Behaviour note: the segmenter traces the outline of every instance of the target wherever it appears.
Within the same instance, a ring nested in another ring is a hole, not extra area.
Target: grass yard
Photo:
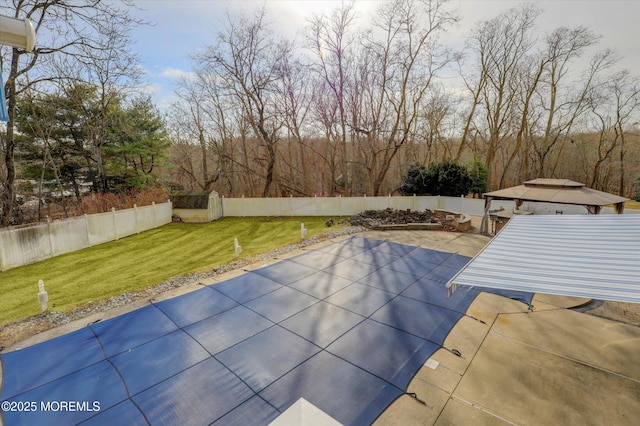
[[[40,307],[37,301],[38,280],[43,278],[49,297],[49,309],[55,311],[67,311],[79,306],[131,291],[140,290],[160,283],[169,278],[187,273],[205,270],[228,263],[235,259],[233,239],[237,237],[243,249],[241,258],[300,241],[300,223],[305,222],[308,237],[327,231],[325,224],[327,218],[315,217],[295,218],[226,218],[212,223],[200,224],[172,223],[137,235],[6,271],[0,273],[0,326],[10,322],[23,319],[40,313]]]

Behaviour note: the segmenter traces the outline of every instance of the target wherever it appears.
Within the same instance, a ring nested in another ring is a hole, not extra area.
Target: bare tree
[[[283,118],[286,131],[288,156],[283,158],[282,178],[279,182],[279,186],[284,187],[289,194],[294,193],[298,195],[309,195],[309,173],[310,165],[305,155],[309,144],[309,139],[307,135],[308,119],[312,94],[312,86],[308,79],[308,68],[299,60],[286,56],[279,65],[282,75],[279,86],[279,93],[277,97],[277,111]]]
[[[357,87],[364,95],[360,101],[359,116],[354,118],[351,126],[355,131],[354,135],[363,157],[363,164],[368,173],[373,195],[380,194],[392,161],[402,147],[414,140],[416,130],[429,93],[437,94],[432,85],[438,73],[455,58],[438,44],[438,36],[457,20],[457,16],[446,10],[442,1],[396,0],[385,4],[379,9],[375,21],[381,36],[379,40],[374,32],[363,40],[364,47],[360,64],[367,64],[359,74],[359,80],[363,82]]]
[[[174,127],[183,135],[179,140],[178,144],[189,145],[197,141],[200,153],[200,167],[197,172],[192,164],[188,164],[181,169],[201,191],[210,191],[214,182],[219,178],[220,173],[210,173],[210,146],[216,144],[210,140],[215,138],[209,134],[217,129],[214,123],[208,119],[212,113],[215,114],[217,105],[214,98],[209,100],[207,93],[218,93],[214,90],[210,90],[209,83],[204,75],[196,74],[193,78],[183,77],[178,83],[176,94],[181,101],[174,104],[174,112],[171,116]],[[224,133],[224,123],[221,129]]]
[[[587,96],[592,89],[596,76],[607,68],[611,58],[608,53],[592,62],[585,78],[580,82],[578,87],[572,90],[571,85],[566,85],[564,95],[562,94],[563,82],[570,70],[571,61],[580,56],[585,49],[595,44],[599,37],[595,35],[585,27],[578,27],[574,29],[560,27],[546,37],[546,49],[543,53],[542,66],[542,72],[539,94],[541,106],[544,112],[542,116],[544,123],[542,130],[543,137],[533,141],[534,154],[537,165],[535,172],[537,177],[548,177],[546,161],[553,148],[571,132],[577,119],[588,110]],[[553,174],[553,169],[549,172]]]
[[[350,86],[349,77],[350,69],[354,62],[353,51],[354,38],[350,36],[349,31],[356,18],[353,1],[334,9],[329,16],[321,15],[316,16],[310,21],[308,41],[317,59],[316,70],[318,76],[314,98],[316,116],[321,124],[328,143],[326,152],[317,151],[328,165],[330,170],[329,192],[332,196],[335,192],[339,169],[342,176],[346,192],[349,193],[347,182],[349,178],[347,147],[347,141],[348,137],[346,100]]]
[[[469,45],[479,63],[480,76],[476,80],[481,89],[477,87],[471,91],[474,95],[472,113],[478,113],[475,106],[477,102],[482,105],[483,123],[487,133],[485,162],[488,166],[487,182],[490,188],[495,186],[496,168],[495,160],[499,149],[504,142],[515,135],[518,121],[514,113],[518,99],[518,92],[515,84],[522,75],[522,68],[536,43],[531,34],[536,18],[543,12],[534,5],[527,4],[510,9],[497,17],[480,23],[474,30],[469,40]]]
[[[598,189],[604,189],[609,186],[613,164],[613,155],[619,148],[623,162],[625,149],[624,144],[625,134],[638,107],[638,92],[637,79],[630,79],[626,70],[610,76],[601,76],[593,86],[586,101],[590,110],[589,118],[593,124],[589,127],[594,129],[598,137],[592,167],[590,185]],[[598,63],[608,58],[607,51],[592,59],[592,69],[596,67]],[[624,185],[624,178],[621,183]]]
[[[459,74],[463,82],[465,87],[471,95],[471,104],[469,110],[465,116],[465,122],[455,158],[456,163],[460,161],[467,146],[469,136],[473,133],[478,134],[477,130],[474,125],[473,121],[476,114],[476,110],[481,103],[481,96],[485,88],[486,82],[487,70],[482,66],[483,62],[481,59],[475,75],[466,76],[462,70],[466,66],[461,62],[465,57],[461,57],[459,61]]]
[[[282,117],[277,114],[275,96],[277,84],[282,78],[282,71],[278,65],[291,53],[291,43],[276,39],[269,30],[265,17],[265,12],[263,8],[252,18],[243,17],[235,18],[228,14],[227,27],[218,34],[217,43],[205,49],[203,53],[196,56],[202,72],[209,74],[220,74],[225,84],[224,89],[234,96],[255,136],[260,142],[264,155],[260,157],[260,162],[264,164],[264,184],[262,192],[263,198],[268,196],[275,178],[278,142],[281,136],[280,131],[283,125]]]
[[[612,112],[615,114],[612,121],[615,138],[619,143],[619,195],[624,196],[628,195],[625,187],[625,156],[628,148],[625,144],[632,130],[638,123],[640,107],[640,78],[637,76],[632,76],[628,70],[624,70],[617,73],[609,80],[608,91],[613,95],[612,106]]]
[[[513,85],[519,94],[519,100],[520,118],[515,139],[515,144],[503,168],[500,180],[499,187],[504,187],[507,174],[512,163],[517,155],[522,155],[523,161],[517,181],[522,181],[529,169],[527,160],[528,158],[527,149],[522,149],[523,145],[523,141],[531,139],[525,136],[531,135],[530,128],[533,121],[530,115],[530,111],[532,108],[532,100],[544,69],[544,60],[539,64],[536,62],[538,58],[534,57],[528,61],[524,61],[523,66],[520,68],[521,74],[519,79],[513,82]],[[530,66],[526,66],[526,62],[529,62]],[[521,150],[526,151],[523,156]]]
[[[470,102],[464,114],[454,114],[459,98],[448,91],[439,76],[455,57],[438,43],[438,36],[458,18],[445,10],[445,1],[391,0],[383,4],[368,29],[357,26],[354,4],[346,3],[327,14],[313,17],[308,25],[305,51],[272,35],[263,10],[250,17],[228,17],[227,24],[214,43],[196,56],[194,77],[179,87],[180,107],[174,119],[178,131],[174,151],[189,154],[178,166],[185,181],[194,188],[219,189],[230,195],[285,195],[387,193],[412,162],[428,163],[446,158],[464,159],[472,149],[475,162],[482,157],[490,171],[490,186],[537,176],[587,176],[583,181],[609,185],[617,172],[617,153],[620,157],[621,186],[626,186],[637,150],[628,135],[634,121],[632,112],[616,129],[614,89],[602,83],[615,56],[610,51],[596,56],[584,74],[577,74],[574,64],[598,40],[587,28],[559,28],[537,41],[532,27],[541,11],[533,5],[521,5],[476,26],[469,40],[467,65],[461,67]],[[631,93],[620,88],[620,107]]]

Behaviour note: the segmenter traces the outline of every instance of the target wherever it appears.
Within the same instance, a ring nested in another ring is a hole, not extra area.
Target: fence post
[[[119,238],[118,237],[117,226],[116,211],[115,207],[112,207],[112,214],[114,229],[114,235],[116,242]]]
[[[133,205],[134,211],[134,232],[137,234],[141,233],[140,232],[139,220],[138,215],[138,211],[137,204],[135,204]]]
[[[51,220],[49,216],[48,215],[46,216],[47,222],[47,230],[49,243],[50,255],[49,257],[54,257],[54,248],[53,237],[51,231]]]
[[[152,201],[152,205],[154,221],[154,227],[158,226],[157,214],[155,201]]]
[[[7,241],[3,238],[0,238],[0,271],[4,271],[5,270],[5,266],[4,261],[5,256],[4,251],[5,253],[4,246],[4,241]],[[7,231],[0,231],[0,235],[5,234],[3,233]]]
[[[88,218],[88,215],[85,213],[83,216],[85,223],[85,227],[87,239],[87,243],[88,247],[91,247],[92,245],[90,238],[90,230]]]

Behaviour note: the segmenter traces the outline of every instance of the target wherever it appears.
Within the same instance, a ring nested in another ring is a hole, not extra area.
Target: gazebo
[[[577,205],[585,206],[589,214],[599,214],[603,206],[614,205],[616,213],[622,214],[624,209],[624,203],[630,199],[589,188],[582,183],[564,179],[543,179],[539,178],[525,182],[521,185],[490,192],[484,194],[485,204],[485,212],[480,230],[485,233],[488,231],[488,214],[493,199],[514,200],[516,205],[516,209],[520,207],[524,201]]]

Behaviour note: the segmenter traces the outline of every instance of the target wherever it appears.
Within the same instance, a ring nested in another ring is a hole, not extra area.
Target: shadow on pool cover
[[[444,284],[470,259],[463,256],[389,242],[353,237],[223,282],[104,321],[29,348],[2,355],[4,371],[0,401],[36,402],[36,411],[3,411],[5,425],[66,424],[100,425],[107,424],[148,425],[267,424],[302,397],[345,425],[371,424],[397,397],[403,394],[415,373],[440,346],[480,291],[473,288],[460,288],[448,299]],[[495,292],[530,302],[532,294]]]

